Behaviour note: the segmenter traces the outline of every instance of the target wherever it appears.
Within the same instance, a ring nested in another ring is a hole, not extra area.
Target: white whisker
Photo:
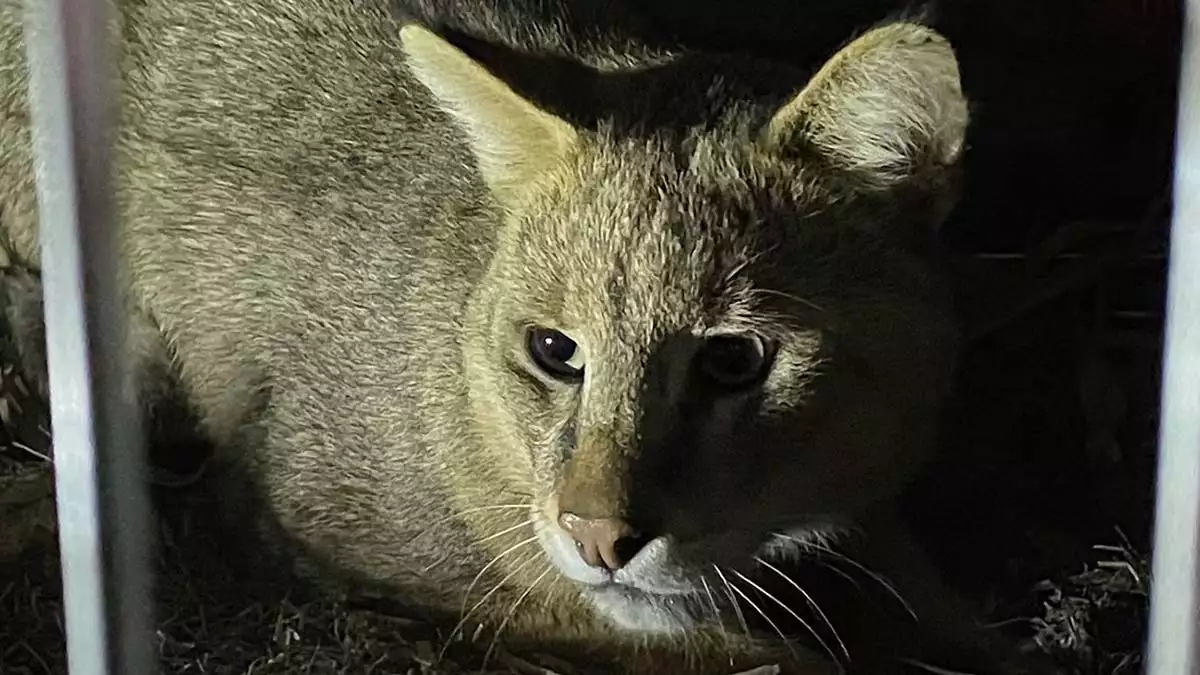
[[[520,509],[529,510],[533,507],[529,504],[503,504],[501,505],[491,505],[472,508],[453,513],[438,519],[431,523],[411,539],[410,543],[414,542],[418,539],[431,531],[438,526],[447,522],[458,519],[462,516],[469,514],[483,511],[500,510],[511,510]]]
[[[525,503],[527,504],[509,504],[491,505],[471,508],[455,512],[455,516],[459,516],[475,512],[495,510],[520,509],[531,509],[533,505]]]
[[[481,539],[476,543],[483,543],[502,536],[516,530],[533,524],[535,522],[532,518],[487,536]]]
[[[757,294],[775,296],[797,302],[819,312],[825,311],[822,307],[813,302],[791,293],[770,289],[760,288],[756,288],[753,293]]]
[[[732,605],[738,620],[747,638],[751,640],[753,639],[747,623],[736,597],[733,595],[729,581],[714,563],[712,567],[725,587],[725,592]]]
[[[900,662],[916,667],[936,675],[975,675],[973,674],[934,666],[915,659],[907,658],[901,658]]]
[[[851,659],[847,647],[827,616],[810,594],[806,591],[794,580],[777,567],[756,556],[755,560],[781,577],[790,584],[804,597],[806,601],[816,612],[833,634],[839,645],[841,651],[848,663]],[[814,635],[836,661],[833,653],[825,643],[805,621],[801,620],[802,624]],[[789,607],[780,603],[788,611],[795,615]]]
[[[728,632],[725,630],[720,611],[710,586],[705,576],[701,574],[700,579],[711,609],[713,618],[725,643],[727,652],[731,666],[733,663],[732,645],[730,641]]]
[[[504,557],[521,548],[537,540],[536,535],[519,542],[492,558],[477,574],[469,585],[464,594],[462,604],[460,611],[460,615],[465,611],[471,592],[475,586],[487,571]]]
[[[796,543],[805,550],[814,551],[828,555],[835,559],[846,563],[859,570],[881,586],[898,601],[912,618],[919,621],[918,615],[912,607],[892,584],[881,575],[867,568],[860,563],[845,555],[840,553],[825,545],[814,542],[804,541],[789,535],[775,533],[774,536]],[[832,566],[827,565],[828,569],[838,572],[853,582],[845,573]]]
[[[498,627],[484,656],[481,665],[481,671],[485,670],[487,662],[496,646],[502,632],[514,616],[519,607],[529,595],[543,580],[552,570],[552,566],[547,565],[543,572],[537,577],[517,599]]]
[[[730,570],[744,581],[785,610],[803,626],[818,642],[834,662],[840,668],[842,665],[836,655],[823,638],[814,630],[812,626],[795,612],[791,607],[784,603],[774,595],[765,590],[762,586],[758,584],[736,570]]]
[[[507,582],[521,571],[524,567],[538,558],[538,553],[536,552],[526,558],[502,579],[471,608],[466,614],[461,617],[459,621],[451,631],[448,636],[439,655],[439,661],[444,655],[455,635],[463,628],[470,616],[474,614],[488,599],[502,588]]]
[[[700,580],[710,605],[713,619],[719,624],[723,624],[719,609],[706,578],[704,575],[700,575]]]
[[[919,621],[919,617],[911,605],[899,592],[892,583],[879,574],[867,568],[863,565],[845,555],[826,547],[816,545],[816,550],[831,556],[835,559],[842,561],[861,571],[889,592],[903,607],[906,611],[915,621]]]
[[[726,580],[728,587],[736,593],[752,607],[770,626],[777,634],[796,660],[799,661],[799,657],[785,635],[773,620],[755,603],[750,599],[748,595],[739,588]],[[741,574],[732,569],[731,571],[744,579]]]
[[[823,560],[817,559],[816,562],[822,567],[836,574],[845,579],[860,591],[862,591],[862,587],[858,580],[853,577],[843,570]]]

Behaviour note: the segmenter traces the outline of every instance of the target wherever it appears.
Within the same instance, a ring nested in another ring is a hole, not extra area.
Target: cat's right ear
[[[574,148],[578,139],[576,131],[565,121],[543,110],[521,96],[469,56],[431,31],[415,24],[408,24],[401,29],[400,36],[409,70],[432,94],[441,107],[451,115],[464,131],[484,181],[501,204],[510,207],[520,200],[524,188],[541,174],[562,161]]]

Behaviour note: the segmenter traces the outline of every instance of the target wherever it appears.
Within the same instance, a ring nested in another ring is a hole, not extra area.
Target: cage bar
[[[118,289],[116,237],[112,227],[114,201],[110,179],[110,145],[114,97],[105,0],[27,0],[25,10],[26,53],[30,70],[30,107],[35,157],[60,552],[61,557],[68,664],[71,675],[135,675],[156,672],[152,635],[152,605],[146,540],[150,534],[140,421],[123,342],[122,297]]]
[[[1159,443],[1159,452],[1147,675],[1193,675],[1200,672],[1197,650],[1200,637],[1200,451],[1200,0],[1189,0],[1185,6],[1174,169],[1174,208],[1170,245]]]

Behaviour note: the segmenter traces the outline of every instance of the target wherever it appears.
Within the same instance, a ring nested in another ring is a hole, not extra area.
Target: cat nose
[[[581,555],[588,565],[594,567],[604,567],[612,571],[618,570],[627,563],[649,542],[649,538],[643,536],[625,520],[618,518],[583,518],[573,513],[565,512],[559,517],[559,523],[574,540]]]

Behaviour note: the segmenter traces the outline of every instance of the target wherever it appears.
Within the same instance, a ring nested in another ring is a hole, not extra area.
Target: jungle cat
[[[837,672],[839,659],[740,627],[746,616],[778,609],[750,599],[751,583],[853,531],[879,542],[901,542],[887,506],[926,456],[955,363],[956,332],[928,244],[951,205],[968,116],[953,49],[937,32],[905,20],[879,25],[849,42],[814,74],[729,55],[693,55],[578,83],[605,112],[583,125],[535,103],[437,33],[397,19],[383,0],[145,0],[118,3],[122,33],[116,181],[130,343],[145,376],[142,401],[152,408],[166,387],[181,389],[225,463],[254,477],[270,517],[321,570],[370,581],[436,613],[468,617],[515,643],[552,644],[625,672],[710,673],[769,662],[803,675]],[[39,268],[19,1],[1,0],[0,25],[0,215],[11,264]],[[939,631],[944,613],[915,550],[882,544],[889,570],[928,628]]]

